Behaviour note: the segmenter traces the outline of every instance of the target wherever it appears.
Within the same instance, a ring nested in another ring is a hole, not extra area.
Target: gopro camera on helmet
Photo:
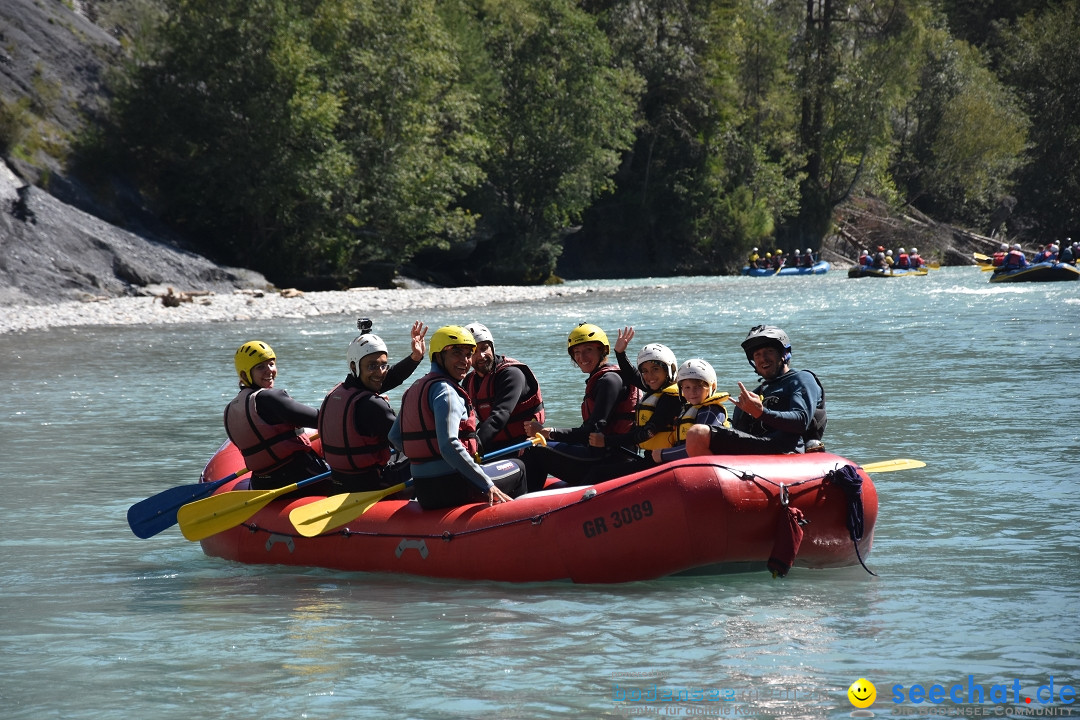
[[[373,324],[370,318],[359,318],[357,321],[357,328],[360,330],[361,334],[371,333],[372,331]]]

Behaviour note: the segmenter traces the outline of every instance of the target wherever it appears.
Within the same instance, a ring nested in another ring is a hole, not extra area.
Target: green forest
[[[457,283],[542,283],[577,270],[591,277],[709,273],[738,266],[753,245],[817,248],[830,231],[837,207],[854,196],[868,196],[986,233],[1008,212],[1007,234],[1034,242],[1080,232],[1080,16],[1077,2],[1023,0],[246,0],[131,0],[126,66],[109,79],[109,110],[80,137],[75,155],[81,175],[130,177],[162,218],[217,260],[262,271],[273,281],[307,276],[347,287],[408,265],[432,268]]]

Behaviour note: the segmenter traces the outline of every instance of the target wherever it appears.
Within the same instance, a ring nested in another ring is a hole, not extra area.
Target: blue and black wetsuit
[[[809,435],[817,411],[822,431],[824,427],[824,392],[813,373],[792,369],[772,380],[763,382],[753,392],[761,397],[764,408],[762,415],[756,419],[736,407],[733,413],[732,428],[716,427],[711,428],[710,451],[714,454],[776,454],[804,452],[804,438]]]

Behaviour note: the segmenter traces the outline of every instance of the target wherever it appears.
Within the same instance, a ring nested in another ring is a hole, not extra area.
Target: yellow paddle
[[[412,484],[411,479],[408,483],[403,483],[381,490],[339,494],[309,503],[292,510],[289,515],[290,521],[299,534],[306,537],[313,537],[325,532],[342,526],[361,516],[377,503],[386,497],[403,490]]]
[[[926,466],[926,462],[910,459],[893,459],[895,460],[884,461],[862,465],[862,469],[869,473],[877,473],[920,468]]]
[[[290,512],[289,519],[298,533],[306,537],[313,537],[322,533],[342,526],[361,516],[377,503],[386,497],[404,489],[413,483],[410,481],[384,490],[369,491],[339,494],[315,501],[296,508]],[[531,438],[511,446],[487,454],[477,461],[484,462],[512,453],[520,449],[537,445],[546,446],[546,439],[538,433]]]
[[[244,522],[274,499],[290,493],[300,488],[328,477],[332,473],[328,472],[273,490],[264,490],[232,491],[211,496],[183,506],[176,513],[183,536],[192,541],[197,541],[232,528]]]

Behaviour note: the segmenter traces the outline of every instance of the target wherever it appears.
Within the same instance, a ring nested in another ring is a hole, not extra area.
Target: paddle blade
[[[884,461],[863,465],[862,469],[869,473],[877,473],[913,469],[925,467],[926,463],[921,461],[910,459],[893,459],[895,460]]]
[[[127,519],[132,532],[138,537],[144,539],[151,537],[175,525],[178,521],[177,513],[181,507],[206,496],[225,483],[237,477],[235,473],[233,475],[211,483],[200,483],[175,487],[152,496],[132,505],[127,512]]]
[[[182,533],[189,540],[196,541],[224,531],[242,523],[275,499],[322,480],[330,476],[332,472],[328,471],[283,487],[271,490],[232,491],[212,496],[184,506],[178,512],[178,518]]]
[[[340,494],[312,502],[294,509],[289,514],[290,521],[299,534],[306,537],[314,537],[324,532],[338,528],[361,516],[377,503],[388,496],[405,489],[407,484],[403,483],[383,490]]]
[[[233,491],[216,495],[185,505],[179,509],[177,516],[181,531],[188,540],[197,541],[239,525],[256,513],[275,498],[295,489],[294,484],[283,488],[269,491],[251,490]]]

